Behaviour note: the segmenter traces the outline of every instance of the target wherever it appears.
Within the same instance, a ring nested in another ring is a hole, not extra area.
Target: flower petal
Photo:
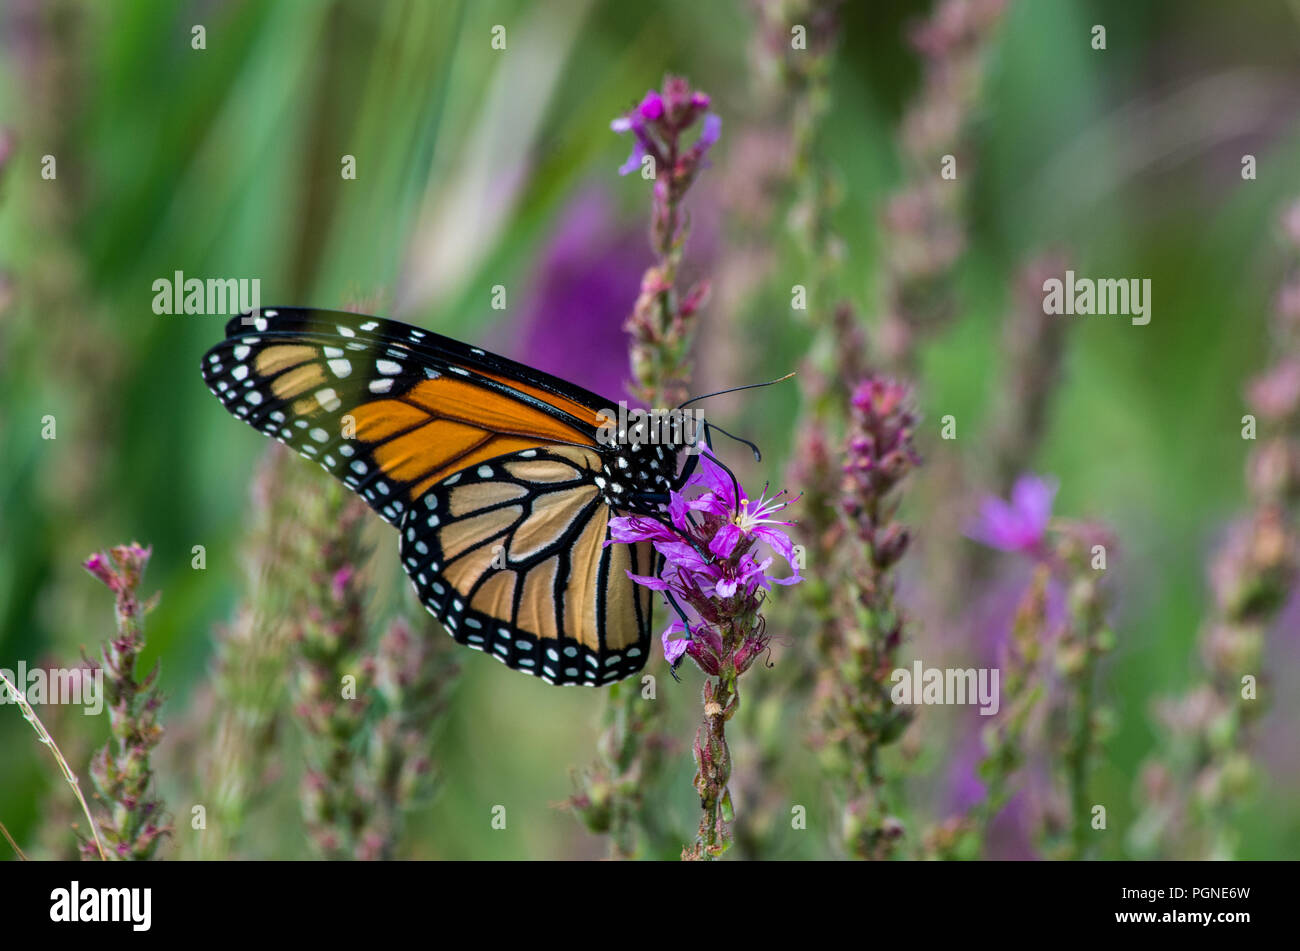
[[[652,89],[648,91],[637,108],[640,115],[645,121],[656,121],[664,115],[664,106],[663,99],[657,91]]]
[[[618,516],[609,521],[611,541],[629,543],[643,541],[681,541],[667,526],[656,519],[637,516]]]
[[[669,664],[676,664],[686,652],[690,642],[684,638],[670,639],[670,634],[682,632],[681,622],[675,622],[660,635],[665,657]]]
[[[751,534],[757,539],[769,545],[775,552],[786,560],[793,568],[795,559],[794,544],[786,533],[777,529],[760,526],[754,529]]]
[[[648,576],[638,575],[627,569],[626,574],[628,578],[638,584],[653,590],[668,590],[671,586],[669,582],[657,576]]]
[[[705,116],[701,132],[696,144],[696,149],[702,152],[712,146],[720,136],[722,122],[719,115],[710,113]]]
[[[721,558],[730,558],[743,535],[741,528],[733,523],[727,523],[720,527],[710,542],[708,547],[711,552]]]
[[[1027,525],[1039,535],[1044,531],[1050,519],[1052,506],[1057,489],[1055,485],[1031,474],[1026,474],[1017,479],[1012,491],[1012,503]]]
[[[633,173],[639,169],[646,154],[644,145],[639,137],[634,141],[631,154],[625,162],[618,170],[619,174],[623,176]]]

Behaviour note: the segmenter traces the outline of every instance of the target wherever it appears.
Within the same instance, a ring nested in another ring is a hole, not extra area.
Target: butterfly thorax
[[[671,443],[660,442],[651,444],[628,443],[605,447],[602,453],[602,474],[595,477],[595,482],[605,502],[616,509],[641,508],[640,501],[646,496],[662,496],[675,487],[678,466],[677,458],[680,447]]]

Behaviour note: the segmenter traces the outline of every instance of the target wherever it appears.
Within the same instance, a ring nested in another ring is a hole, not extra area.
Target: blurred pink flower
[[[1056,485],[1031,474],[1021,475],[1013,487],[1010,502],[992,496],[984,498],[978,516],[966,530],[966,535],[977,542],[1003,551],[1036,554],[1041,551],[1051,513],[1052,504],[1057,490]]]

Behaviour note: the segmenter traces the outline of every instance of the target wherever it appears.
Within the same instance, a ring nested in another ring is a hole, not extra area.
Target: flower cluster
[[[794,501],[781,492],[751,500],[737,481],[702,448],[697,471],[679,492],[671,492],[667,522],[646,515],[611,519],[612,542],[650,541],[666,561],[659,577],[629,574],[638,584],[679,597],[701,619],[687,630],[685,620],[674,621],[662,635],[665,656],[674,666],[687,654],[709,675],[718,675],[729,662],[738,675],[748,668],[767,643],[761,624],[742,632],[738,641],[730,644],[727,632],[737,618],[756,617],[764,594],[773,584],[790,585],[800,581],[794,546],[782,527],[792,524],[772,517]],[[759,543],[765,543],[794,570],[789,577],[773,578],[767,572],[776,559],[772,554],[760,559]],[[695,489],[704,490],[690,499],[686,495]]]
[[[872,376],[859,383],[851,394],[851,423],[845,461],[843,465],[844,479],[841,507],[862,542],[868,545],[877,569],[885,569],[902,557],[908,542],[907,531],[898,523],[888,524],[890,514],[882,504],[891,491],[921,461],[911,439],[918,420],[910,405],[910,389],[905,385],[884,377]]]
[[[303,493],[300,520],[302,530],[295,540],[294,556],[304,573],[292,630],[295,655],[289,688],[295,715],[303,731],[305,767],[301,791],[302,814],[319,854],[332,859],[361,857],[360,834],[370,814],[357,778],[363,767],[362,752],[374,691],[374,660],[366,652],[365,588],[356,570],[369,554],[363,538],[365,503],[345,495],[340,487],[333,485]]]
[[[367,760],[356,783],[366,810],[366,820],[357,833],[357,857],[361,859],[392,859],[400,842],[406,811],[431,799],[436,790],[438,779],[432,737],[441,713],[446,709],[459,668],[449,639],[430,629],[417,630],[403,618],[394,619],[379,642],[373,665],[375,687],[383,702],[384,712],[373,724],[368,740]]]
[[[134,543],[91,555],[83,566],[116,594],[117,636],[107,641],[101,652],[113,739],[93,758],[90,771],[100,805],[99,829],[111,857],[123,859],[150,859],[171,830],[160,799],[155,798],[151,755],[164,734],[157,717],[162,700],[156,688],[157,668],[137,679],[136,662],[144,646],[143,618],[154,602],[141,604],[136,593],[152,550]],[[98,856],[98,843],[83,843],[84,857]]]
[[[622,327],[630,335],[629,360],[633,377],[626,387],[631,398],[649,406],[675,405],[684,399],[690,374],[689,356],[695,331],[695,317],[709,294],[709,281],[703,280],[679,294],[676,284],[690,226],[681,206],[688,188],[706,165],[705,155],[719,137],[721,120],[708,112],[710,97],[692,89],[684,79],[668,76],[661,92],[651,91],[630,111],[610,124],[615,132],[633,134],[633,154],[619,170],[625,176],[640,167],[653,180],[650,235],[655,261],[643,272],[633,310]],[[665,705],[645,702],[639,692],[617,684],[611,687],[595,764],[575,776],[579,788],[568,804],[590,830],[608,835],[614,857],[629,857],[644,847],[654,850],[663,836],[645,804],[670,742],[660,731]],[[682,137],[702,121],[702,128],[689,148]]]
[[[693,90],[684,78],[667,76],[662,93],[651,90],[631,111],[610,123],[614,131],[634,135],[633,152],[619,172],[626,175],[647,163],[654,178],[650,241],[657,261],[644,272],[637,301],[625,327],[633,338],[630,355],[635,382],[633,395],[650,405],[667,405],[681,401],[688,369],[688,355],[695,315],[709,293],[709,283],[703,280],[680,295],[677,289],[677,275],[688,229],[681,202],[706,162],[706,155],[721,133],[721,119],[708,111],[710,100],[706,94]],[[682,138],[698,123],[702,126],[694,144],[687,146]]]
[[[711,98],[705,93],[691,90],[689,83],[683,78],[670,76],[665,80],[663,93],[653,90],[648,91],[639,104],[623,116],[611,121],[611,130],[620,133],[632,132],[635,138],[632,153],[619,171],[624,176],[640,168],[645,157],[650,156],[654,161],[657,183],[662,181],[665,189],[677,188],[683,190],[702,166],[705,155],[720,135],[721,119],[717,114],[708,112]],[[680,136],[702,119],[701,131],[694,145],[684,151],[679,144]],[[660,179],[658,169],[665,169],[667,174]]]

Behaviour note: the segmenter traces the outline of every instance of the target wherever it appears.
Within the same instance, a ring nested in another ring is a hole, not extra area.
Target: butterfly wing
[[[607,545],[612,509],[602,501],[595,480],[603,464],[598,454],[586,448],[528,449],[479,464],[438,482],[409,508],[401,524],[401,560],[422,601],[459,643],[487,652],[507,665],[555,684],[601,686],[636,673],[643,667],[649,647],[652,606],[649,591],[631,582],[626,573],[649,574],[655,557],[649,543]]]
[[[597,411],[611,404],[593,393],[486,351],[398,322],[344,312],[291,308],[273,308],[232,318],[226,327],[227,338],[206,354],[202,366],[205,383],[231,413],[316,462],[362,496],[384,519],[397,526],[413,502],[452,474],[501,455],[552,445],[594,446],[601,419]]]

